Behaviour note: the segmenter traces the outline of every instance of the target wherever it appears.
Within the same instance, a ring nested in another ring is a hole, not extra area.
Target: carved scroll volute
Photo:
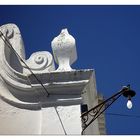
[[[4,36],[8,39],[12,46],[20,56],[22,59],[25,59],[25,52],[24,45],[20,31],[18,27],[14,24],[8,24],[1,26],[0,29]]]
[[[39,75],[46,72],[55,70],[54,65],[53,57],[50,53],[46,51],[42,52],[37,52],[31,55],[31,57],[27,60],[25,60],[25,54],[24,47],[20,31],[16,25],[14,24],[7,24],[0,27],[1,34],[0,35],[0,85],[1,89],[0,94],[0,98],[6,102],[15,106],[23,108],[29,107],[30,108],[38,106],[38,101],[41,98],[36,98],[39,96],[44,97],[44,94],[42,94],[42,88],[41,83],[40,85],[36,79],[34,85],[38,84],[37,88],[41,90],[41,92],[35,92],[35,91],[32,87],[32,81],[27,77],[32,74],[30,70],[29,72],[29,67],[35,74],[35,71]],[[30,103],[31,100],[32,102],[32,99],[36,101]],[[37,102],[37,103],[34,104],[34,102]],[[21,62],[24,61],[25,63]],[[8,44],[10,43],[11,45]]]
[[[20,32],[20,31],[16,25],[14,24],[7,24],[5,25],[4,25],[0,27],[0,31],[1,31],[3,35],[1,37],[4,39],[2,40],[1,38],[1,50],[3,53],[1,60],[2,61],[6,62],[5,63],[4,65],[8,64],[9,66],[10,67],[14,69],[16,71],[21,73],[23,72],[23,68],[21,63],[19,59],[16,54],[17,53],[22,59],[25,59],[25,52],[22,38]],[[15,49],[16,53],[14,52]],[[12,45],[13,49],[11,47]]]
[[[55,70],[55,67],[53,57],[48,51],[39,51],[41,52],[36,52],[32,54],[28,60],[26,60],[26,62],[27,64],[34,73],[41,73],[50,72]],[[27,73],[27,70],[25,69],[24,73]]]
[[[30,68],[31,69],[35,72],[40,73],[50,71],[54,71],[55,69],[53,58],[51,54],[49,52],[45,51],[33,53],[28,60],[25,60],[25,53],[24,46],[21,34],[19,28],[14,24],[7,24],[0,27],[0,30],[4,36],[5,36],[7,41],[0,40],[1,43],[0,44],[3,49],[3,50],[0,51],[4,53],[0,55],[3,56],[3,60],[1,60],[6,62],[4,63],[8,63],[10,67],[11,67],[18,72],[24,74],[30,74],[26,65],[19,60],[19,57],[17,57],[16,52],[20,57],[20,58],[24,60]],[[10,47],[9,48],[8,42],[10,43],[13,48],[12,50]]]
[[[29,72],[29,67],[32,72],[40,74],[52,71],[56,70],[55,69],[53,58],[50,52],[44,51],[33,53],[28,60],[25,60],[25,52],[23,42],[20,31],[16,25],[14,24],[7,24],[0,27],[0,31],[2,32],[0,40],[0,73],[4,80],[8,82],[11,86],[17,87],[19,89],[24,89],[24,87],[31,86],[27,78],[27,75],[31,75],[32,74],[30,70]],[[11,46],[8,45],[10,42]],[[25,63],[23,63],[24,60]]]

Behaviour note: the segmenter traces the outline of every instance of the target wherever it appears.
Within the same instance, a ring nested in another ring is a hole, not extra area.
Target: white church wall
[[[41,111],[35,111],[23,109],[20,109],[16,107],[12,106],[8,104],[2,100],[0,98],[0,134],[5,134],[9,135],[18,134],[18,135],[23,134],[21,135],[28,134],[41,134],[40,129],[41,122],[40,124],[41,117],[40,112]]]
[[[80,105],[83,103],[87,104],[89,109],[98,104],[98,100],[96,88],[95,74],[93,69],[76,70],[71,68],[71,64],[75,62],[77,58],[77,54],[76,50],[75,39],[70,35],[66,29],[62,30],[62,31],[52,42],[52,46],[54,58],[59,67],[55,70],[53,57],[50,53],[46,51],[33,53],[29,59],[25,61],[24,47],[19,29],[15,24],[7,24],[0,27],[1,34],[0,43],[0,110],[0,134],[37,134],[60,135],[80,135],[82,130],[81,115]],[[93,124],[89,126],[85,132],[85,134],[99,134],[99,124],[97,119]],[[5,37],[12,46],[8,46],[7,42],[5,42]],[[6,49],[10,47],[12,49]],[[11,62],[19,62],[17,63],[13,63]],[[14,52],[11,47],[15,50]]]
[[[64,135],[80,135],[82,130],[81,124],[81,120],[79,116],[80,116],[81,112],[80,111],[80,105],[74,105],[70,106],[60,106],[47,108],[43,108],[42,111],[42,134],[54,135],[58,134],[59,135],[63,134]],[[59,113],[59,117],[58,115]],[[60,120],[61,118],[61,122]]]

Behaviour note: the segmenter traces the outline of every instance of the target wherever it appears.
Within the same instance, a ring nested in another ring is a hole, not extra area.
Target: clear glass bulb
[[[127,104],[127,108],[130,109],[131,109],[133,105],[131,101],[132,100],[128,100]]]

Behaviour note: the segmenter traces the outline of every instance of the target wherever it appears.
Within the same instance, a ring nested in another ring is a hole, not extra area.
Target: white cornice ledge
[[[28,87],[24,86],[22,88],[19,82],[16,86],[14,82],[12,83],[3,79],[5,88],[7,88],[8,93],[6,95],[5,92],[0,92],[0,95],[4,101],[20,108],[33,109],[38,109],[42,107],[50,106],[53,104],[57,105],[74,104],[79,104],[81,101],[81,96],[82,92],[87,84],[88,84],[89,80],[93,73],[93,70],[72,70],[74,71],[64,72],[53,72],[49,73],[37,74],[36,75],[42,82],[44,86],[50,94],[48,98],[46,95],[47,95],[45,91],[42,87],[36,80],[33,76],[34,75],[29,75],[29,79],[31,83],[32,86]]]

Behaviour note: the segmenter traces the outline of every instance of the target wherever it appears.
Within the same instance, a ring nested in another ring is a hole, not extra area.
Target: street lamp
[[[134,91],[130,89],[130,85],[126,85],[128,86],[125,86],[118,92],[107,99],[101,103],[87,111],[81,114],[83,115],[81,115],[82,123],[83,124],[82,127],[83,127],[82,134],[83,134],[86,128],[97,118],[112,104],[122,95],[128,99],[127,106],[129,110],[130,108],[131,110],[132,106],[131,98],[136,95],[135,91]]]
[[[132,107],[132,104],[131,99],[134,95],[135,97],[136,92],[135,94],[135,91],[131,90],[130,87],[130,85],[126,86],[130,89],[128,90],[127,89],[124,93],[123,91],[123,96],[127,98],[128,98],[127,107],[129,109],[133,108]]]

